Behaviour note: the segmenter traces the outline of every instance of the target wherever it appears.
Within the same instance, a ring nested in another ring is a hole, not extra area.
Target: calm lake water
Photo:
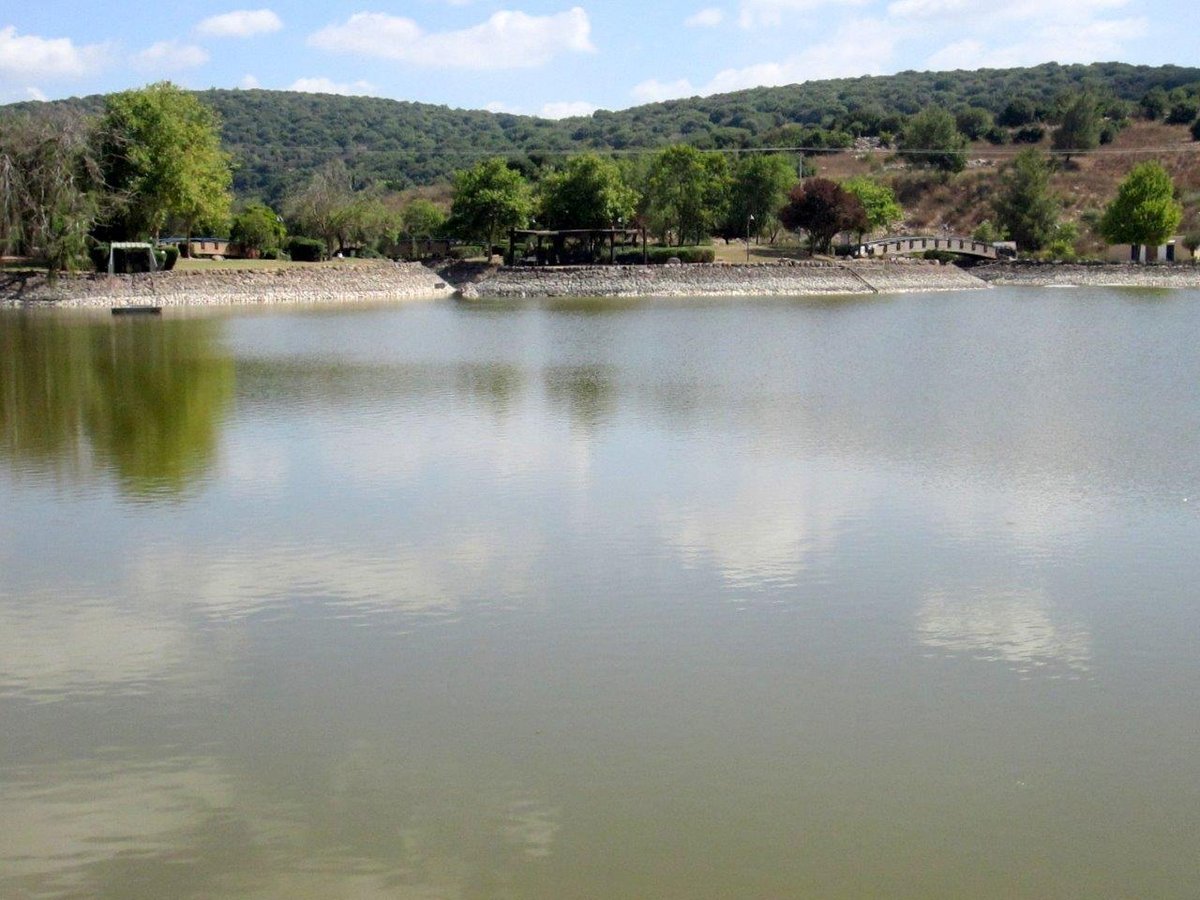
[[[151,322],[69,313],[0,314],[0,896],[118,898],[783,898],[787,897],[1196,898],[1200,878],[1200,292],[999,289],[988,292],[829,300],[609,301],[178,313]]]

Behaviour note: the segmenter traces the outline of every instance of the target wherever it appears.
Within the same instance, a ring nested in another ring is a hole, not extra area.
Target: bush
[[[462,260],[484,256],[485,252],[483,245],[475,245],[463,244],[449,248],[447,256],[453,260]]]
[[[174,268],[179,258],[180,254],[179,248],[174,245],[164,245],[159,247],[156,256],[160,253],[159,266],[164,271],[169,271]]]
[[[1045,127],[1035,124],[1023,127],[1016,131],[1013,137],[1014,143],[1018,143],[1035,144],[1041,142],[1045,136]]]
[[[712,263],[715,259],[715,252],[712,247],[690,246],[688,247],[648,247],[646,256],[648,264],[657,265],[665,264],[674,257],[682,263]],[[638,252],[622,255],[634,257],[633,262],[642,262],[642,252]]]
[[[319,262],[325,258],[325,246],[322,241],[316,239],[300,237],[293,237],[288,240],[287,251],[291,259],[298,262]]]
[[[931,249],[925,251],[922,256],[923,260],[936,261],[943,264],[952,263],[957,259],[957,255],[951,252],[941,250]]]
[[[1191,135],[1194,140],[1200,141],[1200,117],[1194,122],[1192,124],[1190,130]]]

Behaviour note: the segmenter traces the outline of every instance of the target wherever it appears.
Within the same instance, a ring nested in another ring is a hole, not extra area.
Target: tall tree
[[[1052,141],[1053,149],[1064,154],[1067,163],[1074,154],[1095,149],[1099,145],[1100,135],[1100,120],[1095,99],[1089,93],[1081,93],[1066,107],[1061,124],[1054,134]]]
[[[1034,251],[1042,249],[1053,237],[1060,209],[1059,201],[1049,190],[1050,167],[1047,158],[1034,148],[1027,148],[1019,153],[1001,175],[999,188],[992,203],[999,225],[1022,250]]]
[[[473,168],[455,173],[453,181],[454,194],[448,227],[466,236],[486,241],[488,256],[502,230],[523,226],[528,220],[533,208],[532,192],[521,173],[508,167],[502,158],[492,158],[480,162]]]
[[[353,185],[350,173],[343,161],[336,159],[327,163],[315,172],[303,188],[289,197],[285,204],[285,213],[294,232],[322,239],[328,252],[332,253],[344,234],[349,211],[354,201]]]
[[[569,159],[563,168],[546,176],[539,186],[539,218],[548,227],[557,229],[572,228],[610,228],[620,220],[631,221],[638,201],[636,192],[626,184],[620,168],[616,164],[593,153],[585,153]]]
[[[796,183],[797,167],[793,158],[778,154],[746,154],[734,164],[725,223],[721,230],[723,237],[730,238],[773,233],[778,226],[777,213],[786,200],[790,188]]]
[[[958,130],[953,116],[948,112],[937,107],[928,107],[910,117],[899,143],[900,155],[915,165],[950,172],[961,172],[966,166],[966,138]]]
[[[806,231],[809,236],[810,247],[814,253],[829,253],[834,235],[842,231],[864,232],[867,228],[867,213],[857,197],[835,182],[825,178],[811,178],[794,187],[779,215],[784,227],[794,231]]]
[[[178,224],[189,233],[196,227],[221,231],[229,224],[231,172],[228,155],[221,149],[217,116],[193,94],[165,81],[144,88],[108,96],[100,125],[102,166],[108,185],[125,199],[124,212],[111,223],[117,236],[157,235],[169,224]]]
[[[689,240],[696,244],[712,234],[723,216],[730,182],[728,164],[723,154],[706,154],[689,145],[676,144],[666,148],[654,156],[649,169],[647,185],[643,200],[652,229],[665,239],[673,232],[680,247]]]
[[[85,122],[78,117],[65,116],[51,119],[24,118],[6,122],[0,133],[0,248],[41,257],[52,275],[86,260],[86,240],[104,203],[101,176],[91,149],[91,135]]]
[[[884,230],[903,218],[904,212],[891,188],[864,176],[858,176],[842,182],[843,189],[856,197],[864,207],[866,228],[860,235],[877,230]]]
[[[1169,173],[1158,162],[1145,162],[1134,167],[1118,188],[1118,194],[1106,209],[1099,224],[1099,231],[1108,243],[1158,246],[1173,235],[1183,216],[1182,206],[1175,198],[1175,188]]]

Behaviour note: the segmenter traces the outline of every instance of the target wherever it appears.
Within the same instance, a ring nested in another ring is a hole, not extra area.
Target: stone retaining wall
[[[824,295],[974,289],[988,286],[957,267],[909,263],[840,264],[823,263],[802,263],[790,265],[706,265],[555,267],[505,267],[484,275],[476,282],[461,285],[461,295],[468,299],[490,299],[536,297],[594,297]]]
[[[58,306],[63,307],[102,307],[345,302],[405,299],[433,299],[453,296],[456,289],[420,263],[394,263],[382,261],[271,269],[167,272],[150,275],[64,275],[51,285],[43,275],[0,275],[0,307]]]
[[[1177,288],[1200,288],[1200,267],[1187,263],[1168,265],[1160,264],[1150,265],[1125,263],[1069,264],[1016,262],[977,267],[974,271],[983,279],[992,284],[1036,287],[1041,286],[1152,287]]]

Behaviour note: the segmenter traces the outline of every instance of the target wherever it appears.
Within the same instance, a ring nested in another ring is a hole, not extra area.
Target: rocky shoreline
[[[649,266],[503,267],[458,264],[437,272],[419,263],[359,262],[261,270],[220,269],[140,275],[63,275],[52,285],[43,274],[0,274],[0,308],[186,306],[377,302],[458,297],[475,300],[551,297],[678,297],[855,295],[986,289],[992,285],[1200,288],[1200,266],[1182,265],[1003,263],[966,270],[924,261],[805,261],[777,264],[706,264]]]
[[[244,304],[327,303],[449,298],[455,295],[455,288],[430,269],[418,263],[376,262],[264,270],[176,271],[136,275],[63,275],[51,284],[43,274],[0,274],[0,307],[19,308],[58,307],[72,308],[157,306],[166,307]]]
[[[1189,264],[1079,263],[1039,263],[1022,261],[979,266],[972,270],[978,277],[992,285],[1041,287],[1109,287],[1200,288],[1200,267]]]
[[[702,264],[651,266],[507,267],[489,271],[460,286],[461,297],[480,300],[537,297],[681,297],[842,295],[983,289],[989,285],[962,269],[921,262],[860,263],[846,264],[813,261],[788,264]]]

